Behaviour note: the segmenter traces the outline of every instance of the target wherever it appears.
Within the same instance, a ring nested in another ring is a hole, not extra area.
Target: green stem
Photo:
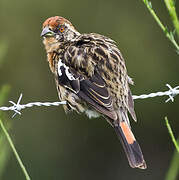
[[[179,147],[175,138],[173,132],[169,123],[167,117],[165,117],[166,125],[168,129],[168,131],[175,146],[178,153],[179,153]]]
[[[3,124],[1,118],[0,121],[0,125],[9,143],[16,158],[24,174],[26,178],[26,180],[30,180],[30,177],[27,172],[24,165],[23,164],[18,154],[12,141],[6,129]]]
[[[175,151],[172,158],[169,168],[166,175],[165,180],[176,180],[177,178],[177,177],[179,170],[179,153],[176,151]],[[179,144],[179,137],[177,141]]]
[[[159,18],[156,14],[154,10],[152,8],[151,2],[147,0],[143,0],[144,3],[155,20],[163,31],[168,39],[170,40],[177,50],[178,53],[179,51],[179,46],[175,40],[172,32],[169,32],[167,29],[162,23]]]
[[[179,22],[176,11],[175,4],[174,0],[164,0],[166,6],[169,12],[171,19],[176,30],[176,32],[178,36],[179,39]]]

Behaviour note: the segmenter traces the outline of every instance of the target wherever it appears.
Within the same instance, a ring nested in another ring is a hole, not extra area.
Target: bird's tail
[[[121,122],[118,123],[120,124],[113,126],[117,135],[120,140],[122,144],[127,157],[130,165],[132,168],[136,168],[145,169],[147,168],[141,149],[132,132],[130,127],[129,126],[127,122],[123,121]]]

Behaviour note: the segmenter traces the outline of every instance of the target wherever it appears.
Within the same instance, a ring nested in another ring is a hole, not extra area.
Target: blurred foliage
[[[10,155],[10,149],[3,134],[1,128],[0,130],[0,179],[2,179],[2,176],[4,172],[8,162]],[[10,86],[8,85],[0,85],[0,106],[2,106],[6,101],[10,90]],[[7,53],[7,41],[0,41],[0,68],[2,68],[2,65],[4,61],[5,56]],[[0,118],[6,119],[7,118],[5,113],[0,111]],[[6,124],[9,130],[10,127],[10,123],[6,121]]]
[[[176,11],[175,4],[174,0],[166,0],[164,1],[167,8],[173,24],[174,26],[174,31],[169,31],[167,27],[165,27],[156,14],[152,7],[152,3],[148,0],[143,0],[144,3],[150,12],[153,17],[165,34],[168,39],[172,42],[175,47],[178,54],[179,54],[179,46],[175,40],[175,31],[177,32],[178,38],[179,36],[179,22]],[[178,174],[179,174],[179,147],[175,138],[173,132],[169,123],[167,117],[165,117],[166,125],[168,129],[168,131],[177,151],[177,154],[175,151],[169,169],[166,176],[166,180],[174,180],[176,179]]]
[[[179,173],[179,153],[176,149],[175,151],[172,158],[169,168],[168,172],[167,172],[165,180],[176,180]],[[179,145],[179,138],[177,142],[178,142]]]
[[[172,129],[168,121],[168,119],[169,118],[165,117],[166,125],[170,136],[172,141],[173,141],[173,143],[178,153],[179,153],[179,145],[178,145],[173,133]]]
[[[2,133],[0,133],[0,148],[1,146],[0,155],[0,167],[1,165],[0,172],[0,179],[2,179],[2,176],[4,172],[9,159],[10,154],[10,150],[8,144],[7,144],[5,139],[4,138],[3,136],[2,138]]]
[[[8,143],[7,145],[7,140],[6,140],[2,131],[2,129],[0,129],[0,179],[2,179],[2,177],[6,167],[7,167],[7,163],[8,163],[11,152]],[[0,106],[5,105],[3,104],[7,101],[10,90],[10,86],[8,84],[2,85],[0,83]],[[7,53],[8,47],[7,41],[1,39],[0,44],[0,69],[1,69],[4,62],[5,57]],[[1,120],[2,118],[8,129],[11,127],[11,123],[8,121],[7,121],[8,119],[5,112],[0,111],[0,118]],[[6,118],[6,122],[5,120]]]
[[[12,140],[1,119],[0,120],[0,126],[6,138],[6,139],[8,142],[16,158],[16,159],[20,166],[22,171],[23,172],[26,179],[26,180],[30,180],[30,178],[25,167],[22,162],[22,161],[19,156]]]
[[[4,58],[7,52],[7,46],[8,48],[7,41],[3,40],[5,41],[1,41],[0,44],[0,68],[1,68],[4,61]]]
[[[175,0],[164,0],[165,3],[168,10],[173,24],[175,28],[176,33],[177,33],[179,39],[179,23],[178,16],[176,10],[176,6],[175,8],[176,4]]]
[[[8,85],[3,85],[0,90],[0,106],[2,106],[6,101],[10,90],[10,86]]]
[[[0,171],[0,179],[2,179],[2,176],[7,165],[9,159],[10,153],[9,145],[8,145],[1,129],[0,130],[0,168],[1,166]],[[8,93],[9,95],[10,87],[7,85],[3,85],[0,90],[0,106],[2,106],[7,99]],[[6,117],[5,113],[4,113],[0,111],[0,120],[1,118],[5,119]],[[8,122],[6,122],[6,124],[9,130],[10,126],[10,123]]]
[[[174,87],[179,84],[179,78],[178,74],[179,60],[172,45],[168,41],[158,27],[142,1],[120,0],[78,0],[74,1],[70,0],[55,0],[47,1],[33,0],[29,1],[25,0],[16,0],[13,4],[11,1],[0,0],[0,16],[1,26],[0,31],[1,37],[7,37],[8,46],[7,53],[3,58],[4,62],[0,69],[0,85],[5,84],[11,84],[12,90],[8,100],[16,100],[20,93],[24,94],[22,102],[43,101],[57,101],[58,98],[53,77],[50,72],[41,38],[40,39],[41,26],[44,20],[51,16],[58,15],[63,16],[70,20],[81,33],[86,32],[96,32],[110,37],[116,41],[125,59],[129,75],[135,80],[135,86],[131,87],[133,94],[140,95],[140,94],[166,90],[165,85],[167,83]],[[35,108],[23,111],[22,116],[17,116],[13,119],[14,123],[11,132],[17,148],[22,157],[29,172],[33,179],[39,180],[60,179],[66,180],[74,178],[80,180],[102,179],[105,180],[111,179],[115,180],[120,179],[122,180],[131,179],[135,180],[142,179],[148,180],[153,179],[164,179],[172,156],[173,145],[162,120],[166,115],[172,119],[171,126],[178,137],[179,128],[178,117],[179,97],[176,95],[174,103],[164,103],[165,98],[155,98],[135,101],[135,108],[138,119],[137,125],[131,121],[131,125],[135,135],[141,145],[148,167],[145,171],[130,168],[122,149],[112,129],[103,118],[89,120],[86,116],[73,113],[69,115],[65,115],[62,107]],[[14,179],[23,180],[24,176],[19,171],[16,160],[12,155],[1,179],[5,180]],[[173,25],[170,20],[169,16],[166,12],[165,4],[161,1],[151,0],[152,4],[161,20],[165,24],[171,29]],[[176,3],[176,12],[178,9],[178,3]]]
[[[175,31],[177,32],[178,38],[179,36],[179,23],[176,12],[174,2],[174,0],[166,0],[164,1],[171,17],[171,19],[173,23],[174,27],[174,31],[169,31],[166,25],[165,27],[155,12],[152,7],[152,5],[151,1],[147,0],[143,0],[144,3],[150,12],[153,17],[165,34],[166,36],[171,42],[175,47],[178,54],[179,54],[179,46],[176,41],[174,35],[175,37]]]
[[[169,118],[165,117],[165,120],[168,131],[172,141],[173,141],[174,145],[176,149],[174,152],[173,157],[170,164],[169,169],[166,175],[166,180],[176,180],[179,173],[179,144],[178,146],[179,140],[178,138],[178,142],[176,140],[174,136],[174,134],[170,125],[168,121],[168,119]]]

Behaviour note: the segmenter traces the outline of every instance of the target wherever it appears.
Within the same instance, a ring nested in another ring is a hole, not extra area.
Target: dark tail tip
[[[129,163],[132,168],[136,168],[145,169],[147,168],[146,162],[145,161],[140,147],[137,141],[135,141],[131,144],[127,144],[127,147],[125,148],[129,149],[126,151],[129,153],[126,153],[129,161]]]
[[[132,138],[130,139],[134,138],[133,142],[130,142],[129,144],[129,139],[127,142],[126,135],[123,131],[121,127],[119,126],[115,126],[117,127],[114,127],[116,133],[122,144],[128,160],[131,167],[134,168],[146,169],[147,167],[146,163],[143,156],[141,149],[138,143],[135,139],[133,135],[131,130],[129,129],[127,129],[131,132],[128,135],[128,136],[132,134]]]

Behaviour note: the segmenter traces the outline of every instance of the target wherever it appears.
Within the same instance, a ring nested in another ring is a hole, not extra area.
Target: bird
[[[128,75],[124,59],[114,40],[105,36],[95,33],[79,33],[70,21],[63,17],[59,16],[54,16],[45,20],[42,26],[41,35],[47,56],[47,60],[49,64],[50,69],[54,76],[57,90],[60,101],[65,101],[66,103],[63,107],[66,113],[73,111],[86,114],[90,118],[96,118],[100,116],[103,116],[115,131],[122,145],[130,166],[133,168],[147,169],[147,166],[140,147],[132,132],[128,116],[128,112],[134,120],[137,121],[136,115],[134,109],[134,104],[131,91],[128,84],[133,84],[133,80]]]

